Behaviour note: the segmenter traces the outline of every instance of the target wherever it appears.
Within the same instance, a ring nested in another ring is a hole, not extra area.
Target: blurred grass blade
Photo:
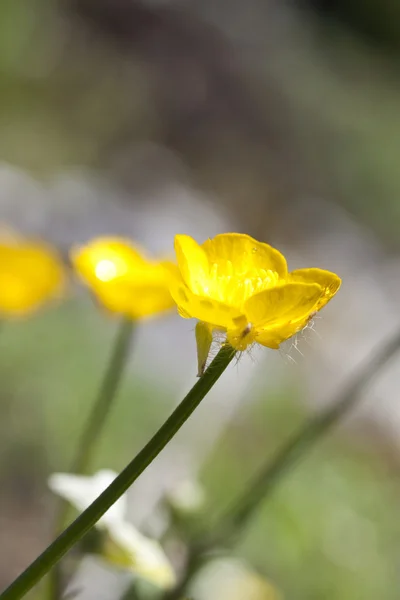
[[[94,526],[99,519],[127,490],[174,436],[204,398],[225,370],[235,355],[235,351],[228,345],[224,345],[203,375],[196,383],[179,405],[147,444],[136,456],[104,492],[41,554],[0,596],[0,600],[17,600],[23,597],[62,557],[68,550]]]
[[[400,330],[395,335],[385,342],[366,359],[355,372],[339,394],[329,403],[328,407],[306,424],[297,432],[289,440],[264,467],[242,496],[230,509],[215,533],[221,538],[228,539],[237,535],[245,528],[259,506],[271,492],[292,465],[296,462],[336,425],[342,420],[361,398],[361,393],[371,381],[387,363],[400,349]]]

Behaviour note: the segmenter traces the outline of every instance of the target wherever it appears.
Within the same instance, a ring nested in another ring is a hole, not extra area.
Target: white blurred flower
[[[99,528],[105,530],[107,534],[104,545],[103,553],[106,558],[115,564],[128,569],[137,575],[164,589],[168,589],[174,585],[176,581],[175,573],[160,544],[156,541],[142,535],[131,523],[126,520],[127,512],[127,498],[125,493],[99,520],[96,525]],[[92,476],[87,476],[62,473],[55,473],[49,477],[48,484],[52,491],[72,504],[80,512],[84,511],[112,482],[118,474],[110,470],[101,470]]]
[[[190,479],[185,479],[168,492],[167,497],[168,502],[170,503],[172,507],[181,512],[191,513],[199,511],[204,506],[205,500],[205,493],[203,488],[198,481]]]
[[[176,578],[170,563],[161,546],[158,542],[143,535],[130,523],[124,522],[115,522],[112,526],[112,534],[105,546],[104,554],[106,558],[119,565],[133,570],[142,577],[156,584],[161,588],[168,589],[172,587],[176,582]]]
[[[100,470],[92,476],[87,476],[64,473],[55,473],[50,476],[48,480],[48,485],[53,492],[66,500],[80,512],[84,511],[112,482],[117,477],[117,473],[111,470]],[[127,498],[125,493],[101,518],[97,523],[97,527],[106,527],[112,522],[124,520],[127,513]]]
[[[282,600],[282,596],[275,587],[243,562],[237,559],[232,558],[216,559],[203,568],[195,580],[191,590],[191,595],[198,600]]]

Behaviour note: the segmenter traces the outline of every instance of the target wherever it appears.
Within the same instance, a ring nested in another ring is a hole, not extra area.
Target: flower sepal
[[[205,370],[211,346],[213,340],[212,333],[212,327],[208,324],[200,321],[196,324],[195,333],[197,348],[198,371],[197,375],[198,377],[202,376]]]

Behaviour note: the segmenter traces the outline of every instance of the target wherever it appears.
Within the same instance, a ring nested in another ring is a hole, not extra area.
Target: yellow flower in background
[[[171,293],[178,306],[179,313],[185,318],[196,318],[201,322],[196,329],[199,355],[199,368],[201,372],[212,338],[206,333],[217,330],[226,332],[228,342],[237,350],[243,350],[254,342],[275,349],[284,341],[304,328],[316,312],[323,308],[339,289],[342,280],[334,273],[316,268],[295,270],[289,274],[285,258],[279,251],[244,234],[229,233],[218,235],[200,245],[190,236],[178,235],[174,238],[178,267],[171,267]]]
[[[66,280],[64,268],[61,259],[53,248],[42,241],[30,240],[8,231],[0,231],[0,318],[20,317],[35,311],[42,305],[55,297],[60,296],[65,287]]]
[[[138,319],[155,315],[172,308],[175,304],[170,294],[168,282],[169,274],[165,267],[165,263],[161,261],[154,261],[146,258],[140,250],[125,239],[104,237],[94,239],[86,245],[72,250],[71,257],[75,270],[86,284],[93,292],[101,304],[112,312],[124,315],[133,319]]]

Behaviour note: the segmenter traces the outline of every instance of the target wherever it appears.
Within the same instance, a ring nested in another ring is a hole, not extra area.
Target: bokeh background
[[[0,12],[0,219],[25,233],[46,238],[66,254],[70,246],[104,233],[128,235],[157,255],[171,255],[174,233],[188,233],[200,241],[223,231],[243,231],[284,251],[291,267],[317,266],[335,271],[343,278],[343,288],[306,337],[280,351],[256,350],[230,369],[172,444],[131,491],[131,518],[144,531],[149,531],[161,497],[187,478],[198,478],[205,490],[208,513],[216,515],[244,488],[251,475],[301,423],[335,397],[357,364],[400,325],[400,109],[400,6],[396,0],[180,0],[2,0]],[[369,386],[358,409],[292,471],[258,512],[235,550],[237,557],[246,559],[289,600],[398,600],[400,593],[400,356]],[[1,324],[0,343],[0,588],[5,587],[50,541],[56,501],[46,486],[49,473],[67,470],[107,359],[117,323],[94,306],[84,290],[73,289],[66,301],[27,320]],[[173,315],[139,326],[127,373],[92,467],[120,470],[163,421],[195,379],[196,365],[193,323]],[[88,577],[80,598],[118,598],[118,586],[96,588],[97,576]],[[209,600],[247,600],[230,587],[209,586],[197,596]]]

